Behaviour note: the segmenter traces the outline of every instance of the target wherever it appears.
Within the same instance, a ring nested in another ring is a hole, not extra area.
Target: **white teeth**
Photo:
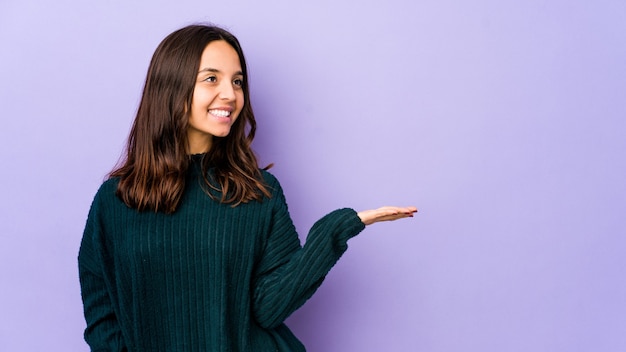
[[[223,110],[219,110],[215,109],[216,110],[209,110],[208,112],[211,114],[215,116],[222,117],[226,117],[230,116],[230,112],[228,111]]]

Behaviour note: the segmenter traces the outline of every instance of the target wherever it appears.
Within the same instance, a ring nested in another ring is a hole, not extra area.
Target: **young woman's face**
[[[188,138],[189,142],[189,152],[193,154],[207,152],[211,147],[213,136],[223,137],[228,135],[233,124],[242,110],[244,102],[243,85],[243,74],[238,55],[234,48],[225,41],[219,40],[208,44],[202,54],[198,73],[193,95],[189,120]]]

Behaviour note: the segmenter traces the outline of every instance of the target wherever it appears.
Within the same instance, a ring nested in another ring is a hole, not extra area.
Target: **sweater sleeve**
[[[105,267],[102,238],[103,232],[101,219],[102,215],[99,196],[102,191],[102,187],[92,204],[88,217],[78,256],[79,274],[84,311],[87,326],[84,332],[85,340],[93,352],[116,351],[120,352],[128,350],[124,345],[121,332],[111,300],[105,275]]]
[[[253,311],[257,322],[265,328],[273,328],[279,325],[293,312],[303,304],[316,291],[329,271],[347,249],[347,241],[362,231],[365,227],[355,211],[349,208],[339,209],[328,214],[316,222],[309,232],[305,244],[301,247],[295,227],[290,217],[285,199],[279,183],[274,178],[274,191],[272,217],[270,231],[257,272],[254,288]]]

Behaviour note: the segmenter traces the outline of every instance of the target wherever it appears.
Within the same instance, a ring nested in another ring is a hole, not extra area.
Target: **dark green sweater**
[[[144,351],[148,352],[223,351],[304,351],[304,347],[282,322],[314,293],[328,272],[347,248],[347,241],[365,228],[353,209],[339,209],[320,219],[311,229],[305,245],[301,247],[279,183],[271,174],[263,171],[263,176],[271,190],[272,197],[234,207],[213,200],[202,190],[198,159],[190,169],[182,203],[174,214],[139,212],[126,206],[115,194],[118,179],[107,180],[99,189],[91,206],[78,257],[81,288],[86,322],[85,339],[93,351]]]

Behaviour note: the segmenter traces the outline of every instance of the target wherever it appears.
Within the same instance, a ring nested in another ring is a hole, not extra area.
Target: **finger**
[[[384,207],[377,209],[382,213],[390,215],[394,215],[400,213],[406,214],[408,215],[417,212],[417,208],[415,207],[394,207],[386,206],[388,207]]]
[[[389,214],[379,214],[379,216],[376,216],[375,219],[376,222],[383,221],[391,221],[409,217],[413,217],[413,213],[411,212],[407,213],[401,212],[397,213]]]

